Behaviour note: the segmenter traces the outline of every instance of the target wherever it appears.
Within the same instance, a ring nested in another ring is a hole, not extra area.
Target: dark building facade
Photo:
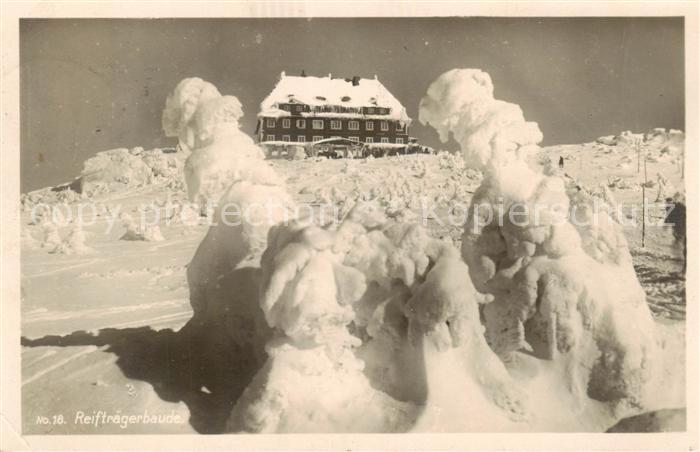
[[[280,145],[287,143],[307,144],[333,138],[344,138],[364,144],[380,146],[394,147],[408,144],[410,119],[407,115],[405,109],[377,79],[361,79],[357,77],[350,79],[335,79],[331,77],[288,77],[283,72],[280,81],[273,91],[262,103],[256,130],[256,137],[261,144]]]

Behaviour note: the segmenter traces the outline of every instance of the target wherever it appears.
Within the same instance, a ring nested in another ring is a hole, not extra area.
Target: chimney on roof
[[[302,69],[301,73],[301,77],[306,77],[306,74],[304,69]]]
[[[356,75],[355,74],[352,78],[352,85],[354,86],[358,86],[360,81],[360,77]]]
[[[282,71],[280,75],[280,78],[285,78],[286,76],[286,75],[285,71]]]

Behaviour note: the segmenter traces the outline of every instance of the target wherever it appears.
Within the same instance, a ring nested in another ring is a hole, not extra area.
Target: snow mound
[[[655,128],[645,133],[634,133],[630,131],[624,131],[617,135],[612,135],[600,137],[596,140],[597,143],[609,146],[616,146],[629,149],[641,148],[647,154],[650,161],[662,161],[673,157],[683,152],[685,141],[685,135],[682,131],[674,129],[667,130],[663,128]]]
[[[147,224],[139,226],[131,216],[127,214],[121,214],[120,218],[124,227],[126,228],[126,231],[119,240],[132,241],[163,241],[165,240],[158,225],[153,225]]]
[[[23,211],[30,211],[35,207],[41,204],[49,205],[56,204],[70,204],[82,201],[86,195],[86,194],[69,189],[56,190],[54,186],[41,189],[26,193],[20,194],[20,203]]]
[[[100,152],[85,161],[80,175],[71,182],[22,194],[20,199],[23,210],[30,210],[34,207],[41,204],[49,205],[78,203],[105,194],[128,191],[136,188],[157,184],[174,191],[179,191],[184,188],[183,173],[185,157],[183,152],[174,152],[158,148],[145,150],[139,146],[131,149],[119,148]]]
[[[617,143],[617,137],[614,135],[610,135],[606,136],[603,136],[599,137],[596,141],[597,143],[609,146],[615,146]]]
[[[625,239],[618,224],[608,214],[594,210],[593,197],[556,175],[546,176],[530,169],[525,161],[527,150],[542,138],[534,123],[525,122],[519,107],[493,100],[491,80],[484,72],[473,70],[453,70],[442,75],[431,85],[421,104],[420,120],[434,126],[444,140],[451,132],[460,144],[468,163],[477,163],[485,172],[483,182],[474,195],[462,238],[462,252],[476,290],[493,295],[494,301],[483,307],[487,341],[506,363],[511,362],[519,350],[531,350],[538,358],[568,362],[567,385],[583,406],[588,397],[607,402],[642,405],[645,389],[652,378],[656,351],[655,326],[633,267]],[[570,211],[583,218],[569,218]]]
[[[42,224],[42,228],[44,236],[40,246],[49,250],[53,250],[57,247],[61,245],[62,239],[57,226],[53,221],[46,221]]]
[[[54,249],[50,252],[53,254],[64,254],[68,255],[73,254],[86,254],[95,251],[86,245],[86,240],[82,225],[80,222],[75,222],[72,227],[69,234],[66,238],[56,245]]]
[[[162,149],[156,148],[152,150],[142,151],[138,154],[143,160],[146,165],[150,168],[153,175],[153,180],[157,182],[162,179],[179,181],[182,177],[182,172],[184,164],[184,156],[182,152],[166,153]]]
[[[644,142],[645,137],[645,133],[634,133],[628,130],[620,133],[617,137],[617,144],[632,145],[636,145]]]
[[[132,154],[129,149],[122,148],[98,152],[95,156],[85,161],[82,176],[85,183],[89,185],[99,183],[119,183],[131,185],[143,185],[150,182],[153,175],[148,165],[137,155]]]
[[[138,147],[131,149],[122,148],[99,152],[93,157],[85,161],[81,176],[84,191],[90,196],[107,191],[118,191],[128,188],[133,188],[161,182],[176,181],[181,179],[184,157],[181,152],[171,153],[165,153],[159,148],[146,151]]]

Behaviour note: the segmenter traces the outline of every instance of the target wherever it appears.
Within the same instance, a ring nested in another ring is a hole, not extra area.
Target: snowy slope
[[[64,255],[40,247],[45,234],[26,208],[23,214],[22,281],[22,390],[25,433],[173,433],[222,431],[231,406],[253,377],[253,369],[243,363],[229,363],[213,348],[207,353],[193,353],[200,339],[183,327],[192,316],[185,271],[207,229],[206,225],[186,225],[177,220],[160,226],[164,242],[118,240],[126,230],[117,219],[110,232],[105,232],[111,214],[105,213],[96,223],[84,228],[89,253]],[[431,210],[427,224],[430,235],[459,243],[462,228],[441,222],[461,203],[468,203],[482,176],[464,168],[461,159],[443,153],[436,156],[413,156],[348,161],[338,160],[267,161],[282,177],[297,203],[314,206],[329,200],[342,212],[349,198],[376,198],[390,212],[406,207],[420,218],[422,197],[437,201],[438,208]],[[640,228],[630,227],[624,229],[636,270],[658,324],[666,371],[665,390],[656,404],[659,408],[677,408],[685,403],[682,385],[685,314],[684,283],[678,274],[680,267],[679,252],[668,229],[649,228],[645,248],[641,248]],[[535,159],[565,157],[564,171],[590,187],[617,177],[639,183],[642,174],[636,172],[635,150],[625,145],[588,144],[545,147]],[[180,176],[172,175],[144,183],[121,182],[89,196],[97,203],[122,206],[121,211],[137,216],[136,206],[149,203],[183,202],[186,198]],[[540,416],[536,422],[486,426],[492,430],[555,431],[577,429],[601,431],[613,424],[614,415],[600,417],[600,425]],[[171,414],[172,423],[93,426],[76,422],[76,416],[101,410],[123,414]],[[549,371],[524,356],[510,371],[528,381],[524,387],[531,392],[548,390],[556,371]],[[676,187],[683,186],[676,162],[660,160],[648,163],[648,175],[662,174]],[[640,189],[613,189],[618,202],[642,202]],[[65,424],[44,424],[38,417],[63,414]],[[452,429],[478,429],[477,425],[467,422]],[[61,237],[69,233],[70,225],[58,227]],[[546,407],[556,413],[562,407]],[[630,158],[635,164],[624,166]],[[430,423],[425,419],[421,429]]]

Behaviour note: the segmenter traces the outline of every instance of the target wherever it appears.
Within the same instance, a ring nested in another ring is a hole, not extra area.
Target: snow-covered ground
[[[94,224],[84,226],[86,251],[67,254],[55,251],[51,245],[41,246],[48,233],[31,220],[31,201],[25,200],[21,265],[22,281],[22,389],[24,432],[30,434],[59,433],[177,433],[222,431],[232,406],[252,377],[250,366],[226,360],[224,356],[197,350],[197,339],[183,328],[192,315],[185,269],[209,228],[204,224],[185,224],[178,220],[159,223],[163,241],[121,240],[127,229],[114,210],[104,211]],[[457,216],[460,206],[467,206],[482,177],[479,172],[464,168],[462,158],[445,153],[358,160],[267,160],[285,181],[297,204],[315,206],[331,202],[342,212],[347,199],[375,198],[390,212],[406,216],[405,206],[420,220],[423,214],[421,199],[437,204],[426,217],[429,234],[459,244],[462,227],[446,220],[450,214]],[[624,228],[636,271],[659,329],[665,372],[665,390],[660,392],[657,408],[676,408],[684,406],[684,360],[685,300],[680,253],[669,228],[648,227],[644,248],[641,244],[641,226]],[[564,172],[591,188],[620,177],[633,188],[612,188],[617,203],[641,203],[639,184],[644,173],[637,171],[635,146],[590,143],[544,147],[535,160],[564,158]],[[176,171],[148,180],[121,181],[95,191],[89,198],[54,193],[48,197],[69,199],[74,207],[87,200],[138,217],[138,205],[155,202],[162,206],[186,201],[181,172]],[[683,185],[678,163],[664,158],[646,163],[649,180],[661,173],[679,191]],[[110,415],[162,415],[161,423],[98,423],[87,416],[99,416],[101,410]],[[552,418],[519,427],[519,431],[571,429],[572,424]],[[71,225],[57,225],[62,240],[71,233]],[[531,391],[546,390],[542,379],[533,379]],[[600,426],[580,424],[580,430],[607,429],[604,421]],[[536,372],[532,364],[525,364],[514,372]],[[656,187],[646,190],[656,197]],[[47,199],[35,193],[34,199]]]
[[[212,84],[197,78],[184,79],[167,100],[163,116],[164,132],[179,139],[179,151],[120,149],[102,152],[85,162],[82,176],[71,183],[22,196],[22,280],[23,412],[25,433],[323,432],[486,431],[606,431],[622,419],[648,412],[655,413],[625,421],[614,429],[660,422],[663,429],[683,429],[685,302],[681,252],[670,227],[661,227],[666,209],[656,204],[640,222],[643,201],[682,200],[683,132],[656,129],[644,136],[627,132],[592,143],[538,148],[542,135],[536,123],[526,121],[520,106],[496,99],[489,75],[477,69],[454,69],[434,80],[420,104],[420,120],[433,126],[444,141],[451,133],[462,152],[349,160],[304,159],[264,161],[262,151],[237,127],[243,109],[235,96],[222,96]]]

